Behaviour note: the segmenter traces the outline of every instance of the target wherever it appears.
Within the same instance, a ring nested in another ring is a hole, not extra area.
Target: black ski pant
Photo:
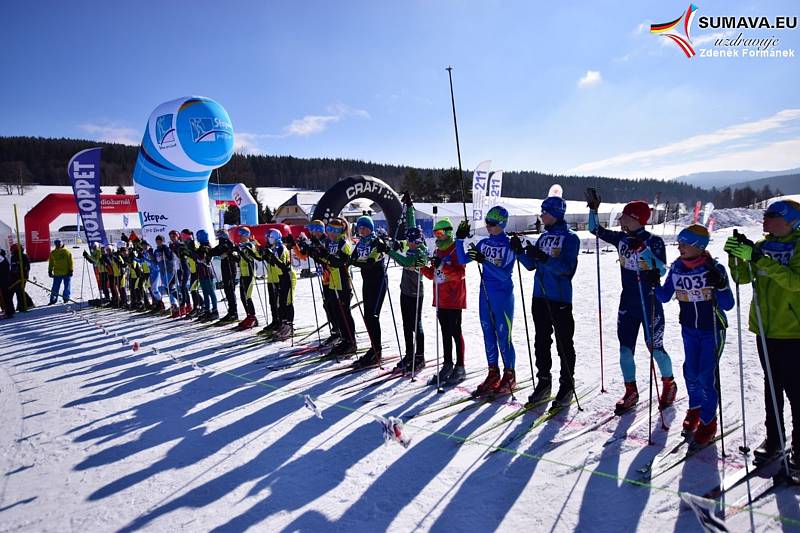
[[[12,300],[12,294],[8,287],[4,284],[0,286],[0,304],[6,316],[10,318],[14,315],[14,306]]]
[[[364,319],[365,324],[370,340],[372,348],[377,352],[381,352],[382,342],[382,335],[380,321],[380,314],[387,291],[387,284],[381,270],[381,276],[363,276],[362,296]]]
[[[355,334],[355,323],[350,308],[352,297],[352,292],[348,289],[334,290],[336,297],[334,304],[336,308],[335,312],[337,327],[341,335],[341,341],[356,345]]]
[[[252,294],[256,285],[254,276],[242,276],[240,279],[240,284],[239,289],[242,302],[246,315],[251,316],[255,316],[256,312],[252,298]]]
[[[800,339],[773,339],[767,338],[766,342],[775,394],[780,421],[781,432],[796,453],[800,453]],[[765,427],[768,440],[779,443],[775,413],[762,345],[757,337],[756,342],[762,368],[764,372],[765,412]],[[783,416],[784,406],[784,392],[789,401],[792,418],[792,426],[793,430],[791,436],[786,435]]]
[[[278,302],[279,316],[281,321],[288,324],[293,324],[294,316],[294,312],[292,288],[292,283],[289,275],[281,275],[277,288],[278,290]]]
[[[538,379],[551,379],[552,358],[551,353],[552,336],[555,336],[557,352],[560,358],[560,382],[562,386],[574,387],[574,373],[576,358],[573,341],[574,331],[574,322],[571,304],[540,298],[533,298],[532,305],[532,313],[535,332],[534,349]]]
[[[456,351],[456,366],[464,366],[464,353],[465,349],[462,331],[462,309],[449,309],[439,308],[437,314],[442,334],[443,354],[443,358],[444,362],[453,364],[452,352],[454,343]]]
[[[182,268],[178,270],[177,276],[179,285],[179,290],[178,294],[180,306],[190,305],[189,285],[190,283],[190,273]]]
[[[236,296],[236,283],[235,279],[222,280],[222,288],[225,296],[227,309],[227,314],[233,316],[238,316],[238,312]]]
[[[341,337],[341,331],[339,328],[339,322],[337,318],[338,312],[337,307],[338,307],[336,291],[327,286],[323,286],[323,306],[327,320],[330,326],[332,335]]]
[[[99,272],[99,288],[102,293],[105,300],[110,301],[111,297],[109,290],[109,275],[105,272]]]
[[[277,326],[281,320],[281,312],[279,304],[280,296],[279,283],[272,282],[268,282],[267,285],[269,306],[271,317],[270,325]]]
[[[400,304],[403,326],[405,345],[405,355],[424,355],[424,333],[422,327],[422,314],[423,296],[421,293],[417,302],[416,297],[401,293],[400,298]],[[414,345],[415,335],[416,333],[416,350],[414,350]]]
[[[200,286],[199,275],[196,271],[190,274],[189,283],[189,288],[193,307],[200,309],[204,307],[203,299],[200,295]]]

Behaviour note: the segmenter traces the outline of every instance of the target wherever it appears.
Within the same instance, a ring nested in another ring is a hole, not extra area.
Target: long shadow
[[[143,515],[124,527],[121,531],[132,531],[140,529],[160,517],[180,508],[200,508],[210,504],[246,483],[264,477],[281,479],[279,468],[310,440],[352,414],[349,410],[329,406],[324,412],[324,418],[320,420],[312,416],[296,424],[270,445],[265,448],[253,459],[230,470],[218,477],[199,485]],[[346,437],[349,445],[345,448],[340,448],[338,444],[333,448],[342,449],[339,453],[348,456],[346,462],[352,465],[376,447],[374,436],[380,439],[380,433],[377,427],[370,424],[370,430],[361,428]],[[302,408],[302,400],[293,395],[266,406],[253,421],[260,428],[293,413]],[[313,451],[302,456],[314,461],[316,471],[325,471],[324,480],[315,476],[309,477],[306,472],[291,482],[311,482],[318,484],[334,478],[329,474],[332,468],[339,470],[341,465],[336,465],[330,450],[325,452]],[[219,431],[225,432],[224,440],[231,442],[245,436],[236,427],[241,424],[241,420]],[[330,387],[321,384],[306,392],[316,396]],[[345,473],[349,465],[340,470]]]
[[[679,485],[679,491],[702,496],[709,489],[719,485],[720,479],[718,465],[719,457],[716,446],[713,446],[685,462],[681,471]],[[681,501],[678,517],[675,523],[674,532],[693,531],[704,531],[694,513]]]

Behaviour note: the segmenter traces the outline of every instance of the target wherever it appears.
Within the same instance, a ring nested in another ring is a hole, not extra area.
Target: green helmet
[[[452,233],[453,229],[452,223],[448,217],[445,217],[438,221],[437,221],[433,228],[434,231],[438,230],[442,230],[449,234]]]

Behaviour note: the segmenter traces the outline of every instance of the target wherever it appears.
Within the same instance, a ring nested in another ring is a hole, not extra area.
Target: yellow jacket
[[[63,276],[72,275],[73,267],[73,258],[71,252],[62,246],[51,251],[48,262],[48,272],[53,276]]]

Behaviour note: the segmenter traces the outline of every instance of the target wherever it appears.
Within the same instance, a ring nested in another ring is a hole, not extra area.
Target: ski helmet
[[[317,232],[324,233],[325,231],[325,225],[323,221],[318,219],[314,219],[306,226],[309,231],[313,232]]]
[[[171,237],[179,237],[179,235],[177,231],[175,230],[170,230],[168,234]]]
[[[408,228],[406,232],[406,239],[409,243],[420,244],[424,243],[424,236],[421,229],[418,225],[417,227]]]
[[[356,228],[357,230],[363,227],[369,228],[370,232],[374,231],[375,227],[374,222],[372,218],[368,216],[362,216],[357,219],[356,224]]]
[[[551,196],[542,201],[541,208],[542,212],[550,215],[559,220],[563,220],[567,208],[566,202],[563,198],[556,196]]]
[[[197,239],[200,244],[209,244],[209,237],[207,231],[203,229],[199,229],[201,230],[198,230],[196,235]]]
[[[647,202],[643,201],[632,201],[625,205],[623,209],[623,215],[627,215],[643,225],[647,224],[648,221],[651,214],[651,210]]]
[[[282,237],[281,233],[277,230],[273,229],[269,231],[268,236],[268,240],[271,245],[277,244],[281,244],[282,242]]]
[[[181,238],[184,240],[188,240],[193,239],[193,233],[188,229],[183,229],[181,232]]]
[[[249,238],[251,235],[251,231],[249,227],[245,226],[242,226],[238,228],[238,235],[243,238]]]
[[[765,217],[773,216],[783,218],[795,231],[800,225],[800,203],[792,200],[780,200],[770,204],[765,213]]]
[[[437,221],[433,228],[433,231],[444,231],[447,236],[452,237],[453,227],[452,223],[448,217],[445,217],[438,221]]]
[[[680,243],[698,248],[704,250],[708,245],[710,237],[708,230],[705,226],[698,224],[692,224],[684,229],[678,234],[677,241]]]
[[[157,235],[155,238],[155,240],[157,243],[160,242],[164,243],[164,237],[161,235]]]
[[[499,226],[504,229],[506,227],[508,219],[508,211],[501,206],[494,206],[486,213],[484,221],[488,225],[495,225]]]

